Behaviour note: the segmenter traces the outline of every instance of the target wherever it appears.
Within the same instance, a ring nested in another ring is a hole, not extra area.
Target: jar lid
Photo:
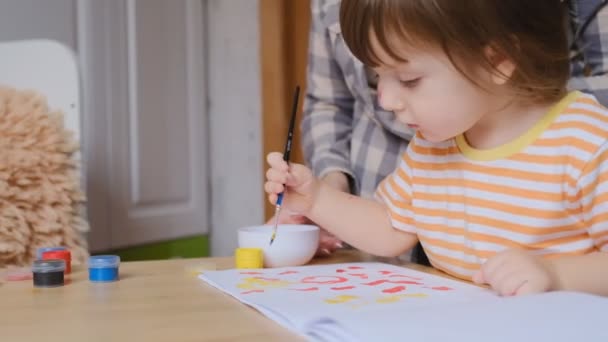
[[[88,263],[89,267],[94,268],[101,268],[118,267],[118,266],[120,262],[120,257],[117,255],[96,255],[98,256],[93,256],[89,257]]]
[[[37,259],[41,259],[44,252],[50,251],[65,250],[66,250],[66,247],[60,246],[56,246],[52,247],[42,247],[37,249],[36,253]]]
[[[37,260],[33,262],[32,267],[32,273],[44,273],[61,271],[65,271],[65,261],[60,259],[48,259],[46,260]]]
[[[42,254],[42,258],[45,259],[71,259],[71,254],[69,250],[55,250],[51,251],[47,251]]]

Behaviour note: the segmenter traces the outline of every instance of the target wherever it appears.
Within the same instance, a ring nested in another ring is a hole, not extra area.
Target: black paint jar
[[[58,259],[49,259],[45,260],[37,260],[32,264],[33,284],[36,287],[58,287],[64,285],[64,281],[65,261]]]

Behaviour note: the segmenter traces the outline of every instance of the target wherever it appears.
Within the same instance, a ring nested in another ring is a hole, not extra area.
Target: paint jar
[[[46,251],[42,254],[42,260],[53,259],[60,259],[65,261],[65,274],[70,274],[71,272],[71,254],[69,250],[65,249],[64,250],[60,250]]]
[[[36,259],[38,260],[42,260],[42,257],[43,253],[49,251],[66,250],[66,247],[56,246],[54,247],[42,247],[37,249],[36,254]]]
[[[235,263],[237,269],[246,269],[263,268],[263,250],[260,248],[237,248],[235,251]]]
[[[116,255],[99,255],[97,256],[91,256],[88,261],[89,273],[89,280],[93,282],[111,282],[119,280],[119,271],[120,257]]]
[[[34,287],[58,287],[64,285],[64,281],[65,261],[58,259],[50,259],[48,260],[37,260],[32,264],[33,282]]]

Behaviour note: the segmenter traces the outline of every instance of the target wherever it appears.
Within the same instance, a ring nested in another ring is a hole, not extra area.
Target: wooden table
[[[113,283],[90,283],[85,267],[75,267],[68,284],[59,288],[45,289],[33,288],[32,281],[10,282],[0,282],[0,340],[8,342],[19,341],[59,341],[64,342],[79,341],[139,341],[143,342],[164,341],[298,341],[298,337],[247,306],[211,287],[196,277],[188,268],[192,265],[201,265],[216,269],[234,268],[233,258],[203,258],[137,262],[123,262],[120,267],[120,281]],[[365,261],[366,257],[355,251],[342,251],[329,258],[314,260],[313,263],[331,263]],[[444,274],[432,269],[417,265],[409,264],[405,266],[432,273]]]

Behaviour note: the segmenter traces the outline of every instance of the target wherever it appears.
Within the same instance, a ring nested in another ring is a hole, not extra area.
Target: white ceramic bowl
[[[304,265],[312,259],[318,247],[319,241],[319,227],[312,225],[284,224],[279,224],[276,237],[272,245],[269,244],[273,229],[273,225],[266,225],[243,227],[238,230],[238,243],[239,247],[248,248],[262,248],[264,255],[264,267],[284,267]]]

